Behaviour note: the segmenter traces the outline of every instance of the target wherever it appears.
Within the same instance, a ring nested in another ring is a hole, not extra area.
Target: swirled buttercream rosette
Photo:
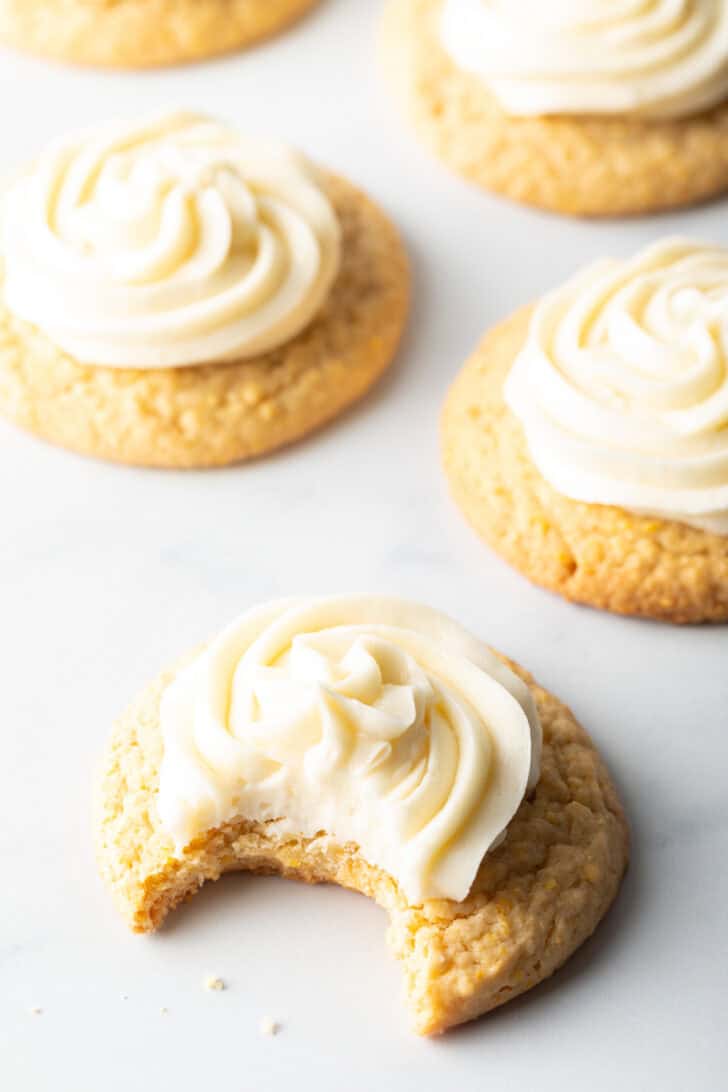
[[[720,0],[493,0],[444,0],[440,30],[444,47],[458,66],[481,77],[492,91],[505,112],[513,116],[558,115],[622,115],[654,120],[689,116],[709,109],[728,97],[728,4]]]
[[[527,340],[506,382],[506,400],[523,424],[531,456],[540,473],[559,492],[571,498],[679,521],[719,534],[728,534],[728,250],[675,238],[652,245],[629,261],[602,261],[547,298],[535,310]]]
[[[133,930],[150,933],[205,883],[229,872],[278,873],[304,882],[336,884],[374,899],[388,916],[387,942],[403,965],[405,994],[416,1031],[433,1035],[502,1004],[547,977],[590,935],[617,892],[628,855],[628,832],[618,796],[593,745],[568,709],[526,674],[436,610],[394,599],[361,596],[273,601],[244,614],[202,651],[149,684],[121,717],[112,737],[97,790],[96,837],[101,872]],[[263,921],[250,921],[242,898],[239,921],[247,936],[276,953],[280,946]],[[316,976],[321,968],[304,943],[296,973]]]
[[[247,136],[227,124],[193,112],[170,112],[139,120],[104,123],[53,141],[6,189],[0,211],[0,411],[22,427],[66,449],[127,464],[181,469],[222,466],[263,455],[313,432],[365,394],[393,360],[408,313],[409,273],[406,251],[391,219],[353,183],[265,136]]]
[[[8,194],[4,219],[5,303],[12,313],[42,330],[52,343],[80,363],[127,368],[177,367],[252,358],[289,341],[313,320],[326,300],[340,263],[340,228],[330,202],[317,183],[314,169],[287,148],[243,136],[227,125],[196,114],[174,112],[137,123],[111,123],[66,137],[51,145]]]
[[[541,739],[539,722],[528,688],[478,641],[434,610],[388,599],[344,598],[279,602],[249,612],[222,634],[166,691],[160,712],[164,747],[158,805],[161,820],[181,850],[197,835],[239,816],[266,822],[276,821],[297,835],[312,836],[322,830],[340,843],[356,843],[365,859],[394,877],[412,902],[431,897],[464,899],[486,852],[500,839],[527,792],[538,780]]]

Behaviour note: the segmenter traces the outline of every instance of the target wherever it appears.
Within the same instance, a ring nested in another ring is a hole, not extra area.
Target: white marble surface
[[[443,391],[484,328],[600,252],[626,253],[662,232],[680,230],[728,241],[724,204],[668,218],[592,226],[539,215],[473,192],[428,158],[396,115],[374,66],[375,31],[380,4],[363,0],[330,0],[297,31],[247,56],[179,71],[125,76],[71,71],[1,54],[2,171],[8,170],[65,126],[177,102],[220,112],[243,125],[274,130],[371,189],[402,225],[414,262],[416,307],[397,367],[371,398],[316,438],[256,465],[212,473],[180,474],[132,471],[83,460],[0,425],[1,698],[0,751],[0,1087],[9,1092],[123,1092],[211,1087],[252,1092],[303,1089],[368,1092],[380,1085],[415,1091],[488,1086],[511,1091],[725,1090],[728,860],[728,629],[679,629],[624,620],[570,606],[524,582],[478,543],[448,498],[438,462],[437,419]],[[407,1031],[397,967],[384,949],[384,914],[363,899],[337,890],[307,890],[282,881],[231,878],[204,891],[155,939],[132,937],[117,918],[95,874],[89,827],[90,783],[112,720],[128,699],[163,665],[257,599],[278,593],[353,590],[393,591],[439,605],[524,663],[573,707],[607,755],[635,828],[633,865],[618,904],[594,940],[552,981],[489,1018],[437,1042],[419,1041]],[[275,1040],[260,1036],[259,1021],[268,1015],[284,1025]],[[230,989],[217,995],[201,987],[210,972],[225,977]]]

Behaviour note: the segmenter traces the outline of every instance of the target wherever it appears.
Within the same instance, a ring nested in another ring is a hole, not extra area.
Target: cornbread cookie
[[[622,613],[684,623],[728,621],[728,537],[670,520],[641,516],[617,507],[579,502],[557,493],[538,472],[529,455],[522,426],[503,400],[503,384],[527,338],[532,310],[523,309],[487,334],[452,386],[442,417],[442,440],[444,464],[454,498],[478,533],[503,557],[533,581],[574,601]]]
[[[242,145],[241,155],[253,160],[253,184],[235,190],[229,174],[221,174],[217,192],[200,188],[198,220],[183,228],[164,172],[188,169],[181,156],[189,144],[237,156],[237,142],[229,153],[230,130],[203,119],[179,115],[152,120],[135,135],[136,145],[121,131],[147,173],[131,184],[110,227],[103,219],[120,188],[114,173],[120,156],[106,155],[107,184],[98,172],[91,181],[100,191],[91,217],[84,202],[49,212],[71,258],[57,245],[52,261],[44,250],[50,231],[36,229],[36,205],[9,212],[6,251],[13,254],[13,279],[0,263],[0,412],[31,432],[78,452],[126,463],[164,467],[198,467],[222,465],[256,456],[290,442],[317,428],[365,393],[392,361],[407,315],[409,287],[408,261],[396,230],[381,210],[346,180],[323,172],[303,176],[297,161],[272,153],[272,197],[262,196],[258,145]],[[120,222],[124,232],[115,261],[95,312],[94,284],[73,280],[79,258],[66,241],[97,229],[102,219],[104,248]],[[126,251],[130,231],[127,208],[141,207],[139,232],[149,232],[147,208],[158,200],[152,244]],[[199,253],[168,275],[170,222],[183,243],[204,237]],[[252,260],[224,250],[235,233],[252,235]],[[237,314],[229,315],[231,292],[246,292]],[[189,289],[182,278],[188,269],[200,274]],[[60,253],[68,263],[68,276],[57,275]],[[196,185],[197,160],[190,160],[191,181],[180,186]],[[20,187],[17,201],[37,191]],[[195,363],[212,359],[208,352],[224,357],[219,363]],[[161,171],[162,187],[158,198],[155,171]],[[38,256],[26,243],[32,232]],[[146,284],[135,269],[143,261]],[[300,203],[286,207],[275,186],[286,199]],[[206,272],[214,260],[222,271]],[[66,164],[65,148],[54,154]],[[247,351],[236,360],[240,343]]]
[[[0,0],[0,43],[62,61],[115,68],[130,68],[172,64],[191,61],[245,47],[277,32],[307,12],[319,0]]]
[[[728,102],[696,114],[671,120],[640,120],[629,117],[566,116],[508,116],[480,77],[456,66],[443,47],[438,26],[444,0],[390,0],[383,29],[387,69],[407,107],[408,114],[425,141],[442,160],[471,181],[513,199],[561,213],[589,216],[611,216],[652,212],[702,201],[728,190]]]
[[[617,893],[629,854],[627,825],[614,787],[594,746],[569,710],[518,667],[510,665],[516,677],[503,669],[508,662],[479,646],[472,655],[494,671],[540,723],[537,750],[531,759],[541,766],[536,786],[521,801],[504,834],[474,867],[475,880],[462,900],[408,898],[404,891],[412,876],[398,883],[389,872],[368,862],[355,841],[338,842],[309,820],[314,834],[303,837],[281,817],[264,821],[235,817],[205,830],[199,825],[220,806],[209,762],[219,762],[235,740],[264,739],[266,746],[295,752],[310,729],[310,718],[293,731],[280,720],[286,713],[276,698],[276,719],[252,721],[215,737],[207,711],[194,743],[206,757],[198,768],[198,753],[176,733],[174,717],[188,717],[186,664],[156,680],[125,714],[116,727],[102,771],[97,800],[96,834],[100,869],[130,927],[139,933],[158,929],[169,912],[207,881],[234,870],[277,874],[311,883],[332,882],[374,898],[389,914],[388,944],[404,965],[406,994],[415,1029],[422,1034],[436,1034],[502,1004],[552,974],[592,932]],[[209,679],[214,687],[235,670],[234,702],[239,702],[246,668],[231,666],[231,649],[241,643],[231,627]],[[335,687],[340,695],[364,685],[371,699],[371,676],[349,657],[339,662],[352,669]],[[192,821],[203,831],[181,848],[170,835],[171,825]],[[306,658],[330,638],[315,635],[292,646]],[[385,672],[392,651],[382,651],[377,639],[366,646]],[[263,702],[271,700],[270,684],[278,675],[267,666],[261,674]],[[321,749],[310,740],[306,769],[314,778],[321,767],[310,764]],[[435,857],[444,878],[462,863]],[[301,691],[292,690],[291,717],[299,717]],[[453,640],[452,622],[442,627],[443,646]],[[391,686],[385,688],[389,713],[395,713]],[[327,688],[321,696],[330,711],[333,692]],[[341,603],[334,600],[334,623],[340,622]],[[387,636],[398,640],[403,630],[386,628]],[[381,728],[394,741],[391,718]],[[421,694],[422,677],[414,670],[415,690]],[[331,631],[333,641],[341,641],[341,626]],[[435,746],[428,728],[421,742]],[[275,793],[276,777],[266,782]],[[291,610],[289,601],[276,610]]]

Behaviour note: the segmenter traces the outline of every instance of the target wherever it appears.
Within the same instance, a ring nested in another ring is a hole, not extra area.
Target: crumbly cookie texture
[[[337,845],[325,834],[305,840],[277,834],[274,825],[235,821],[197,838],[178,859],[156,813],[156,793],[163,747],[159,719],[160,696],[175,672],[160,677],[125,714],[115,729],[99,783],[96,810],[96,836],[100,869],[120,909],[136,932],[156,930],[170,911],[207,881],[233,870],[280,874],[310,883],[331,882],[356,890],[376,900],[389,914],[388,944],[404,965],[406,994],[416,1032],[433,1035],[496,1007],[549,976],[590,935],[616,895],[628,858],[628,829],[616,791],[593,744],[567,708],[511,663],[533,690],[544,729],[543,776],[510,825],[505,843],[485,857],[469,897],[461,903],[438,900],[410,906],[392,878],[364,862],[355,845]]]
[[[383,35],[385,62],[390,76],[421,136],[442,160],[467,179],[510,198],[561,213],[589,216],[638,214],[691,204],[713,197],[728,189],[728,103],[698,116],[672,122],[643,122],[627,119],[569,118],[509,118],[477,77],[458,69],[441,46],[437,23],[444,0],[389,0]]]
[[[503,400],[503,383],[526,337],[532,309],[523,309],[489,333],[460,373],[448,396],[442,419],[443,459],[453,495],[474,528],[502,556],[533,581],[576,601],[620,613],[683,623],[728,621],[728,539],[676,522],[639,516],[621,509],[577,502],[559,494],[544,480],[530,459],[522,427]]]
[[[310,326],[290,342],[262,356],[240,362],[175,369],[132,370],[80,365],[53,345],[40,331],[13,317],[3,305],[0,267],[0,412],[31,432],[77,452],[131,464],[181,468],[223,465],[256,456],[293,441],[328,421],[365,393],[392,361],[406,320],[409,298],[408,261],[397,231],[381,210],[348,182],[326,174],[322,180],[343,227],[342,267],[322,312]]]
[[[142,67],[180,63],[245,47],[282,29],[313,7],[320,0],[0,0],[0,43],[58,60],[113,68]]]

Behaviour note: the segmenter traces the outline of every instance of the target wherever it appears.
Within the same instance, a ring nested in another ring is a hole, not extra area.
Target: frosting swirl
[[[81,363],[132,368],[176,367],[241,359],[263,353],[290,340],[314,318],[326,299],[339,267],[340,229],[334,212],[304,160],[285,148],[246,138],[226,125],[196,114],[174,113],[137,123],[115,122],[75,134],[52,144],[7,195],[4,219],[5,303],[16,316],[39,327],[53,343]]]
[[[728,534],[728,250],[676,238],[652,245],[629,261],[602,261],[542,301],[533,316],[527,341],[506,380],[505,395],[509,406],[522,421],[532,459],[543,477],[560,493],[577,500],[620,507],[641,513],[684,522],[720,534]]]
[[[680,118],[706,110],[728,99],[728,5],[725,0],[444,0],[440,28],[443,45],[458,67],[478,75],[488,85],[506,113],[516,116],[587,114],[625,115],[648,119]]]
[[[529,688],[468,632],[436,611],[397,600],[360,597],[277,601],[246,613],[209,646],[165,691],[160,711],[164,746],[157,810],[179,851],[196,836],[237,816],[275,823],[282,829],[308,838],[323,831],[341,844],[355,842],[365,859],[392,875],[413,903],[433,896],[462,900],[468,893],[483,856],[500,839],[527,791],[539,777],[541,730]]]

